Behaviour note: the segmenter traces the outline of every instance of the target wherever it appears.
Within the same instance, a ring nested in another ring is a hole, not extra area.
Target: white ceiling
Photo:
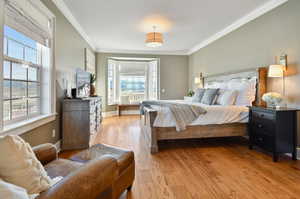
[[[188,54],[202,47],[212,40],[217,39],[222,36],[283,3],[288,0],[185,0],[116,0],[91,0],[87,1],[77,0],[62,0],[65,4],[64,15],[69,9],[68,18],[73,17],[73,22],[75,21],[80,28],[82,33],[89,39],[98,51],[109,52],[137,52],[167,54]],[[164,37],[164,46],[157,48],[150,48],[145,46],[145,33],[152,31],[152,25],[157,25],[157,31],[163,33]]]

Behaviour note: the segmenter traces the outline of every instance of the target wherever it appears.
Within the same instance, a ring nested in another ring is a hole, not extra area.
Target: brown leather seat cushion
[[[61,176],[65,177],[66,176],[72,172],[76,170],[80,167],[84,165],[83,164],[79,162],[75,162],[70,160],[64,159],[57,159],[53,161],[44,166],[45,169],[50,178],[55,178],[53,177]]]
[[[123,172],[128,166],[134,162],[134,152],[121,149],[120,149],[113,147],[113,148],[109,146],[101,144],[99,144],[92,146],[92,147],[72,156],[70,159],[74,161],[83,162],[83,163],[101,156],[105,155],[109,155],[116,159],[118,164],[119,172],[119,174]]]

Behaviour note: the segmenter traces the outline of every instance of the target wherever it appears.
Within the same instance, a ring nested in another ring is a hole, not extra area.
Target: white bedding
[[[207,105],[195,102],[191,102],[182,100],[170,100],[170,102],[174,102],[186,104],[192,104],[194,105],[203,107],[207,112],[207,113],[199,116],[199,118],[192,122],[190,125],[202,125],[217,124],[240,123],[246,123],[248,122],[248,118],[249,110],[246,106],[240,106],[234,105],[230,106],[212,105]],[[152,105],[151,107],[156,110],[157,110],[158,113],[156,118],[154,122],[154,126],[157,127],[175,127],[175,122],[173,118],[172,114],[168,108],[167,107],[163,107],[157,106]]]

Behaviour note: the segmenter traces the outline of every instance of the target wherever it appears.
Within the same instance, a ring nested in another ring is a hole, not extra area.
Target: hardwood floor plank
[[[102,143],[133,150],[135,152],[136,170],[136,177],[132,190],[123,194],[120,199],[295,199],[300,198],[300,161],[293,161],[289,158],[283,156],[278,163],[272,162],[272,157],[265,153],[255,150],[249,150],[246,141],[240,138],[234,139],[229,138],[221,139],[186,140],[168,141],[160,143],[160,152],[154,155],[151,154],[145,138],[140,129],[138,116],[123,116],[119,117],[106,118],[103,123],[103,127],[96,139],[95,143]],[[72,152],[62,153],[60,157],[68,157]]]

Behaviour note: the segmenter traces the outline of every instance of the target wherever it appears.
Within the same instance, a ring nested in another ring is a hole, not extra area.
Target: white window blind
[[[22,33],[45,46],[50,47],[50,41],[53,35],[53,26],[51,18],[53,18],[52,14],[47,11],[47,9],[43,9],[44,5],[39,2],[41,1],[35,0],[6,0],[5,13],[5,24],[18,31]]]

